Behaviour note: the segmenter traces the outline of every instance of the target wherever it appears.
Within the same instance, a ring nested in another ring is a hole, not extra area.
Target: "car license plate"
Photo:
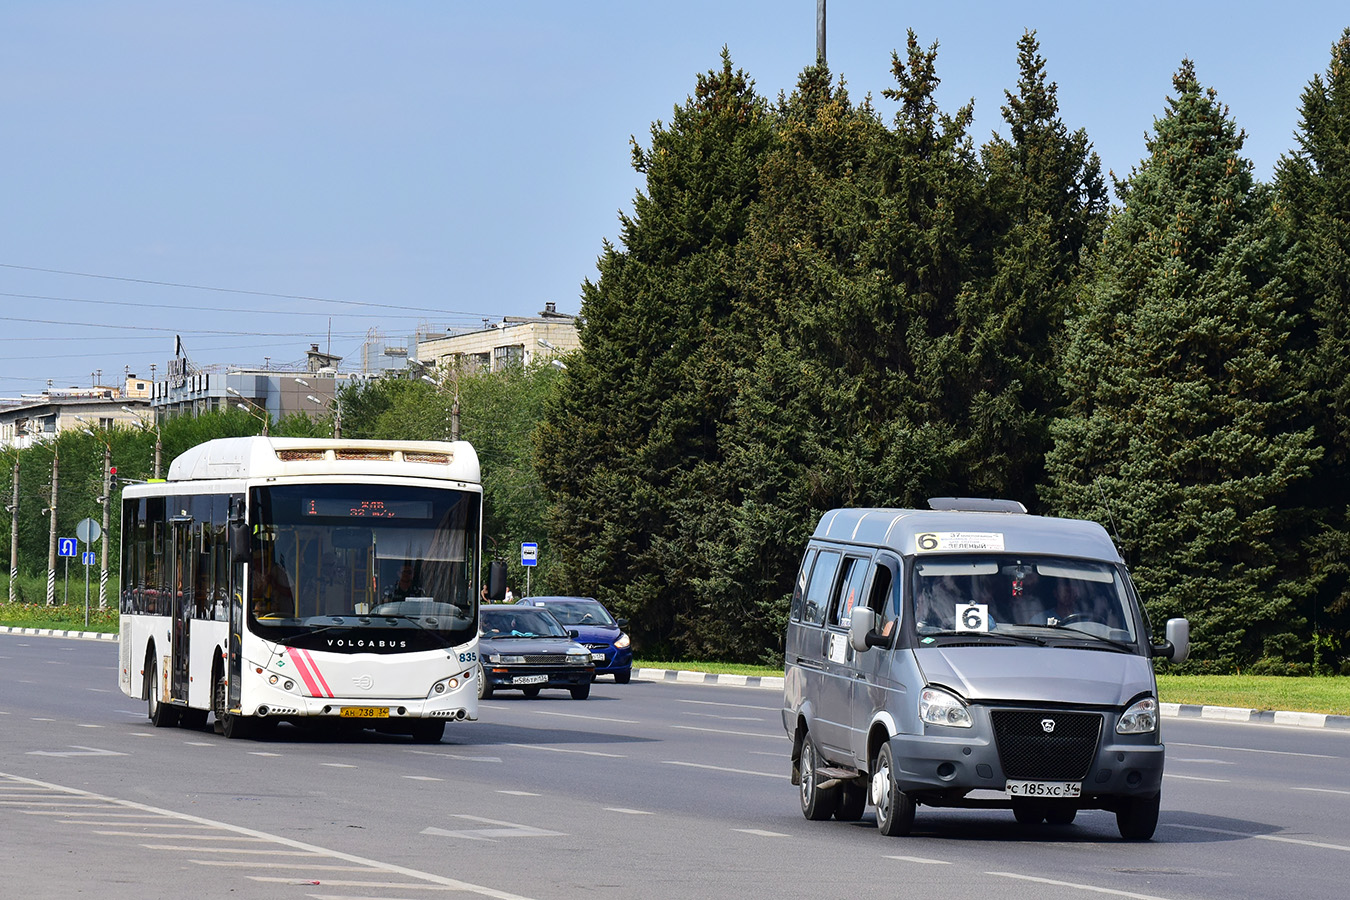
[[[595,662],[603,662],[605,658],[605,654],[602,652],[593,652],[591,655],[592,660]]]
[[[385,718],[389,717],[389,709],[386,707],[342,707],[340,711],[340,717],[373,718]]]
[[[1081,796],[1081,782],[1075,782],[1033,781],[1023,780],[1007,780],[1006,789],[1008,795],[1022,797],[1062,798],[1077,798]]]
[[[519,685],[530,684],[540,684],[548,682],[548,675],[525,675],[523,676],[514,676],[511,683]]]

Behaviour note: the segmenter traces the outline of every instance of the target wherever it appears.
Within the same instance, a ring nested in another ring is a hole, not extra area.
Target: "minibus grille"
[[[1080,781],[1085,778],[1095,757],[1102,724],[1102,715],[1094,713],[1076,713],[1053,710],[993,710],[991,716],[996,744],[1005,777],[1012,779]]]

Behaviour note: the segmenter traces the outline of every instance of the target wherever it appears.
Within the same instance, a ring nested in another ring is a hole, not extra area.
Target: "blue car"
[[[560,596],[539,596],[521,599],[517,604],[547,608],[568,630],[578,633],[576,640],[591,651],[596,676],[612,675],[617,684],[626,684],[631,680],[632,656],[629,635],[622,630],[628,624],[626,619],[615,619],[599,601],[588,597]]]

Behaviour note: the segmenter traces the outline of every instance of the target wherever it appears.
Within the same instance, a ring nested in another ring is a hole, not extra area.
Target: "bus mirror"
[[[1175,618],[1167,620],[1165,627],[1165,637],[1172,647],[1172,651],[1169,657],[1170,661],[1177,663],[1185,661],[1189,654],[1189,621],[1184,618]]]
[[[504,561],[497,560],[490,563],[488,582],[488,598],[496,603],[504,600],[506,592],[507,567]]]
[[[251,533],[249,527],[243,523],[229,525],[229,533],[232,561],[236,563],[246,563],[250,561],[252,556],[251,539]]]

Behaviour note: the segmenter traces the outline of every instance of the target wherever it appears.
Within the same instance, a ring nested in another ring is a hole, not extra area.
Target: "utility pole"
[[[16,599],[16,585],[18,569],[18,527],[19,483],[19,458],[16,452],[13,470],[13,497],[10,509],[12,515],[11,524],[11,553],[9,591],[9,603],[14,603]]]
[[[57,547],[57,505],[58,483],[58,453],[54,447],[53,452],[53,463],[51,483],[51,494],[48,512],[50,517],[49,548],[49,566],[47,576],[46,603],[49,607],[55,605],[55,571]]]
[[[99,610],[107,610],[107,586],[109,574],[108,567],[109,535],[109,508],[111,500],[111,479],[113,470],[111,466],[111,447],[105,442],[103,495],[102,500],[102,533],[101,556],[101,572],[99,598]]]
[[[816,59],[818,66],[826,63],[826,0],[817,0],[816,31]]]

